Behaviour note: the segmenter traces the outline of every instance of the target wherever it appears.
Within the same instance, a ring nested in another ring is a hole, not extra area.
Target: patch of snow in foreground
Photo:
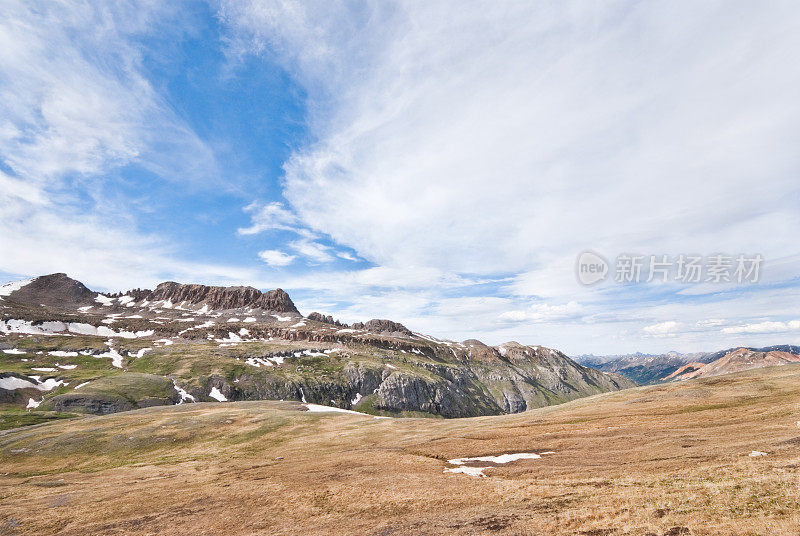
[[[385,363],[385,366],[391,369],[395,369],[396,371],[397,367],[388,363]]]
[[[28,405],[27,403],[26,409],[32,409],[36,408],[40,405],[43,400],[45,398],[41,398],[43,399],[39,401],[34,400],[33,398],[29,398]]]
[[[281,322],[289,321],[293,320],[291,316],[282,316],[274,314],[272,314],[272,316]]]
[[[355,397],[351,400],[351,405],[353,406],[357,405],[360,400],[362,399],[362,395],[360,393],[356,393]]]
[[[753,451],[748,455],[751,457],[756,457],[767,456],[767,453],[759,451]]]
[[[469,457],[452,459],[447,462],[457,467],[445,468],[443,473],[462,473],[471,476],[486,477],[483,471],[492,467],[475,467],[463,466],[468,462],[489,462],[497,464],[503,464],[522,459],[540,459],[542,454],[554,454],[553,450],[539,454],[533,453],[514,453],[491,456]]]
[[[220,390],[216,387],[212,387],[212,388],[208,396],[220,402],[228,401],[228,400]]]
[[[472,457],[451,459],[448,462],[453,465],[462,465],[468,462],[477,461],[490,462],[499,464],[503,464],[522,459],[536,459],[541,458],[541,454],[529,453],[514,453],[512,454],[504,454],[496,456],[490,456]]]
[[[9,349],[7,350],[3,350],[3,353],[7,354],[14,355],[26,354],[27,352],[23,350],[15,349]]]
[[[86,381],[88,382],[84,382],[78,385],[74,388],[76,390],[88,384],[90,382]]]
[[[257,319],[254,317],[248,317],[243,320],[244,323],[252,323],[256,322]]]
[[[34,367],[30,370],[33,370],[39,372],[56,372],[57,370],[56,368],[48,367]]]
[[[461,473],[473,476],[481,477],[485,478],[487,476],[482,472],[486,469],[489,469],[489,467],[473,467],[459,466],[457,467],[449,468],[445,468],[443,472],[446,473]]]

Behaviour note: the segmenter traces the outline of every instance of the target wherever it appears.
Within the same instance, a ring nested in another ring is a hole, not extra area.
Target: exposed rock
[[[340,327],[344,325],[336,319],[335,321],[331,315],[324,315],[317,312],[313,312],[306,317],[310,320],[333,325]]]
[[[153,300],[168,300],[174,303],[186,302],[199,305],[204,304],[213,309],[260,308],[266,310],[285,313],[299,313],[294,304],[287,293],[281,289],[277,289],[262,293],[257,288],[241,286],[224,287],[193,284],[182,284],[174,282],[166,282],[158,285],[148,299]]]
[[[42,409],[51,409],[56,411],[98,414],[106,414],[146,407],[175,404],[180,401],[180,396],[175,390],[171,381],[163,377],[151,374],[129,373],[125,373],[102,379],[91,382],[80,390],[57,395],[42,404]]]
[[[80,282],[70,278],[65,273],[56,273],[35,278],[31,282],[19,289],[9,294],[8,299],[21,303],[33,305],[44,305],[61,308],[68,307],[75,307],[94,303],[94,299],[97,293],[90,290]]]
[[[400,334],[408,336],[412,336],[412,332],[407,328],[401,324],[390,320],[382,319],[373,319],[363,323],[356,323],[352,325],[352,328],[357,329],[363,329],[372,333],[392,335]]]

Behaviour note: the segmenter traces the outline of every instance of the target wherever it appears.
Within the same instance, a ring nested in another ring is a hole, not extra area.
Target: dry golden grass
[[[800,366],[789,365],[710,379],[610,393],[516,415],[455,420],[381,419],[366,416],[301,412],[294,402],[255,402],[183,405],[41,425],[0,434],[0,534],[85,534],[392,535],[422,534],[747,535],[797,535],[800,528]],[[536,460],[521,460],[487,470],[488,479],[442,472],[450,458],[517,452],[555,451]],[[752,450],[768,452],[767,457],[748,457]]]

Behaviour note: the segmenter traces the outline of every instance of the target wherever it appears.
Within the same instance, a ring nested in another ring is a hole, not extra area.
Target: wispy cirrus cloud
[[[717,316],[722,305],[736,309],[735,323],[763,309],[759,296],[772,295],[768,285],[747,293],[717,286],[666,285],[657,293],[648,288],[582,287],[574,280],[576,254],[589,248],[606,254],[761,253],[765,258],[765,282],[794,288],[800,265],[794,233],[800,222],[794,201],[800,190],[795,177],[800,165],[793,144],[800,122],[800,104],[790,89],[800,84],[800,68],[790,60],[800,41],[792,26],[798,10],[791,5],[714,4],[570,3],[460,3],[452,6],[419,2],[384,4],[220,2],[221,18],[229,28],[232,54],[265,56],[282,64],[307,92],[310,142],[296,149],[285,165],[284,194],[292,211],[311,230],[320,231],[382,269],[411,269],[508,280],[485,291],[510,301],[498,312],[495,302],[481,302],[485,312],[524,320],[510,322],[519,337],[543,337],[608,346],[610,341],[629,350],[655,347],[657,336],[680,332],[682,345],[727,343],[719,327],[696,324]],[[554,311],[578,301],[584,313],[538,323],[535,307],[543,304]],[[429,311],[446,299],[432,278],[420,295],[429,297]],[[503,337],[510,330],[493,323],[486,336]],[[603,333],[588,338],[586,324]],[[367,288],[356,299],[366,300],[375,289]]]

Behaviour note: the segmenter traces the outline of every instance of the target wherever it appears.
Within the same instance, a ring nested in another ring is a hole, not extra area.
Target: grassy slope
[[[705,535],[796,535],[800,529],[800,366],[785,366],[708,379],[609,393],[515,415],[449,420],[413,419],[377,419],[367,416],[302,412],[291,402],[249,402],[161,407],[0,432],[0,531],[13,527],[17,534],[376,534],[684,534]],[[448,458],[513,452],[551,451],[556,453],[487,470],[488,479],[442,473]],[[748,457],[752,449],[769,453],[766,457]]]

